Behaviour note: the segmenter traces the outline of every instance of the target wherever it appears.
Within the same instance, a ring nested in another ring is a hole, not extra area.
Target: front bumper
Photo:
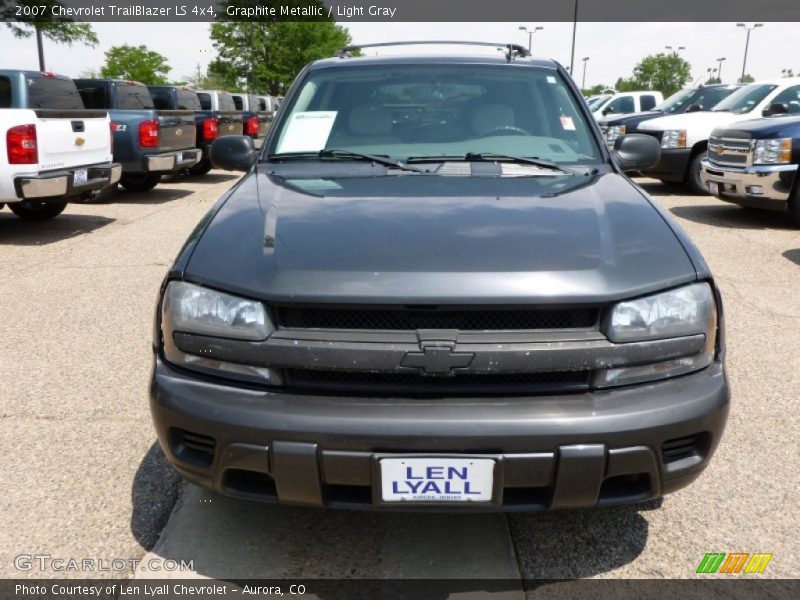
[[[642,172],[644,175],[669,182],[682,183],[685,179],[692,153],[692,148],[662,148],[659,163],[651,169]]]
[[[385,456],[420,455],[480,456],[496,459],[494,500],[492,504],[446,506],[451,510],[541,510],[639,502],[677,490],[693,481],[706,467],[724,430],[729,404],[729,391],[722,363],[716,362],[700,372],[656,383],[604,391],[546,396],[489,398],[400,398],[327,396],[281,393],[217,382],[173,367],[156,355],[149,403],[160,442],[169,460],[186,479],[224,495],[280,503],[349,508],[398,508],[381,503],[378,460]],[[430,504],[401,508],[431,510]]]
[[[723,200],[743,205],[780,210],[786,210],[787,204],[798,170],[798,164],[749,166],[740,168],[719,165],[704,158],[702,162],[701,180],[711,193]],[[712,190],[711,184],[716,184],[716,190]]]
[[[145,156],[143,159],[143,169],[146,172],[159,173],[170,173],[190,168],[202,160],[202,150],[197,148],[191,148],[189,149]]]
[[[33,175],[15,177],[14,182],[16,196],[22,200],[35,199],[41,200],[51,198],[58,201],[109,186],[119,181],[122,171],[121,165],[114,163],[103,163],[41,173]],[[86,180],[81,183],[75,181],[83,181],[82,177],[76,179],[79,171],[86,171]]]

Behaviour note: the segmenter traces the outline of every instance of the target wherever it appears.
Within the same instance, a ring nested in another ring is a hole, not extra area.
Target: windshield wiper
[[[462,160],[468,162],[482,162],[505,161],[531,165],[547,169],[555,170],[567,173],[572,172],[552,161],[535,157],[529,157],[510,155],[500,153],[488,152],[469,152],[461,156],[441,156],[419,157],[411,157],[407,160],[417,162],[428,161],[445,162],[455,160]]]
[[[277,160],[297,158],[346,158],[367,161],[395,168],[401,170],[422,173],[429,173],[428,169],[412,166],[386,156],[361,153],[347,150],[337,149],[324,149],[317,152],[305,152],[289,153],[269,155],[267,160]]]

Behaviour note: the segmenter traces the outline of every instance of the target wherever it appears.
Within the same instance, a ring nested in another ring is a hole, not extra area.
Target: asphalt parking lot
[[[71,204],[60,218],[44,223],[25,223],[4,209],[0,213],[0,306],[4,322],[0,359],[0,480],[5,483],[0,505],[1,577],[83,576],[87,573],[18,568],[17,554],[46,555],[58,558],[141,559],[148,551],[151,557],[193,560],[193,572],[153,573],[138,567],[137,577],[448,578],[690,578],[706,552],[766,552],[775,555],[762,577],[796,577],[800,571],[797,544],[799,474],[800,313],[795,309],[800,289],[800,232],[781,215],[744,209],[645,179],[639,182],[674,216],[697,243],[718,279],[725,301],[733,404],[725,436],[709,469],[695,484],[660,501],[634,507],[511,515],[425,515],[336,512],[250,504],[217,497],[180,483],[166,464],[155,441],[147,403],[152,316],[159,282],[192,228],[237,177],[216,170],[206,177],[171,180],[146,194],[120,193],[112,205]],[[111,577],[135,575],[132,567],[87,575]]]

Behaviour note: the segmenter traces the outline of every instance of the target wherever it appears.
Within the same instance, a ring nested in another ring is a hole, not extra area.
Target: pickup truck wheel
[[[119,184],[127,190],[134,192],[144,192],[153,189],[160,181],[160,175],[156,175],[147,173],[149,174],[123,174],[120,180]]]
[[[789,197],[787,205],[787,212],[794,225],[800,227],[800,180],[795,182],[794,188]]]
[[[690,163],[686,181],[689,187],[694,194],[703,195],[709,195],[709,191],[703,184],[700,178],[701,168],[701,161],[706,155],[706,151],[703,151],[694,156]]]
[[[199,176],[206,175],[212,168],[211,162],[207,159],[203,159],[198,163],[187,170],[190,175]]]
[[[22,202],[9,203],[9,207],[15,215],[26,220],[39,221],[43,221],[51,219],[57,216],[63,212],[67,206],[67,202],[22,201]]]

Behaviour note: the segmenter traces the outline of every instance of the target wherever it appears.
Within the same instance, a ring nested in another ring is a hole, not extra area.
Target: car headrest
[[[497,103],[477,105],[472,111],[470,118],[470,124],[472,129],[476,134],[481,135],[499,127],[506,126],[513,126],[515,123],[513,108],[509,105]]]
[[[382,106],[372,105],[361,105],[353,108],[350,112],[348,118],[348,129],[352,135],[363,136],[369,136],[386,135],[390,133],[393,127],[392,115],[390,111]]]

